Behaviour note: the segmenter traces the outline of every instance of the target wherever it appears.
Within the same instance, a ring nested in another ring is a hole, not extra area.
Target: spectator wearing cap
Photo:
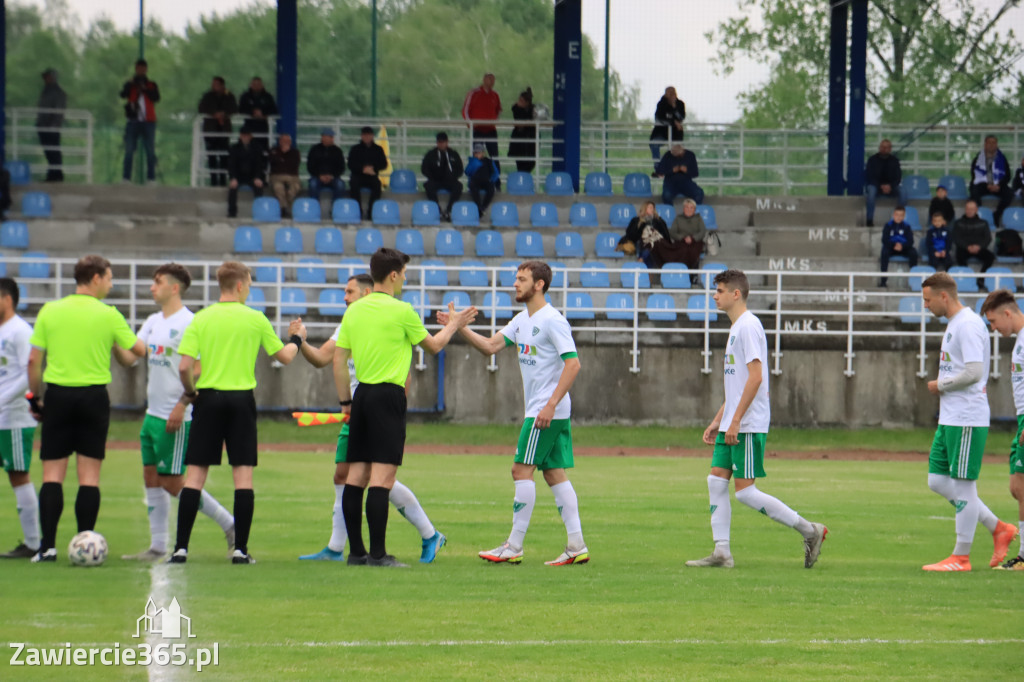
[[[64,178],[62,168],[61,135],[60,129],[63,125],[67,99],[66,94],[57,82],[58,72],[52,68],[48,68],[41,74],[44,85],[37,104],[39,111],[36,120],[38,137],[49,166],[46,177],[46,182],[62,182]]]
[[[437,203],[440,211],[442,220],[450,221],[452,208],[455,202],[461,198],[463,186],[460,180],[464,170],[462,159],[457,152],[449,147],[448,135],[444,132],[439,132],[436,137],[436,147],[427,152],[421,164],[421,174],[427,178],[424,186],[428,199]],[[438,196],[440,190],[448,192],[448,199],[446,208],[441,206]]]
[[[955,215],[954,207],[948,196],[947,188],[940,184],[936,189],[936,194],[931,200],[929,207],[928,215],[933,217],[935,213],[940,213],[943,217],[945,226],[953,222]]]
[[[342,177],[346,169],[344,153],[334,142],[335,134],[333,128],[325,127],[320,132],[322,141],[310,148],[307,157],[307,169],[310,176],[308,184],[309,195],[318,200],[323,190],[330,190],[332,194],[332,201],[343,198],[346,187]]]
[[[897,197],[899,206],[906,206],[908,202],[908,192],[902,184],[902,174],[900,162],[892,153],[892,145],[890,140],[884,138],[879,145],[879,151],[868,159],[865,170],[866,225],[872,228],[876,202],[879,195]]]
[[[1010,188],[1011,170],[1009,163],[1005,155],[999,149],[997,136],[989,135],[985,137],[983,148],[972,162],[971,175],[970,196],[977,204],[981,204],[982,197],[993,194],[998,200],[997,206],[993,213],[995,226],[1000,226],[1002,213],[1011,202],[1014,194]]]
[[[210,90],[203,94],[198,105],[198,112],[204,116],[202,126],[204,141],[208,156],[208,164],[212,186],[226,186],[228,179],[227,173],[228,151],[230,144],[230,134],[232,130],[231,116],[237,112],[237,103],[233,94],[227,90],[224,78],[220,76],[213,76]]]
[[[499,171],[495,162],[488,158],[486,145],[478,142],[473,144],[473,158],[469,161],[465,171],[468,178],[468,187],[473,200],[477,204],[481,217],[494,198],[499,175]]]
[[[291,135],[285,133],[279,135],[277,144],[270,150],[269,157],[270,174],[269,181],[275,196],[280,204],[282,217],[286,218],[291,216],[292,205],[301,188],[299,173],[301,162],[301,156],[298,150],[293,147]]]
[[[265,183],[266,161],[266,153],[263,147],[254,140],[252,129],[246,124],[241,129],[238,142],[231,146],[228,157],[228,217],[233,218],[237,216],[237,195],[239,187],[246,186],[251,188],[255,197],[262,197]]]
[[[483,77],[482,84],[467,93],[462,110],[462,117],[470,123],[473,143],[481,142],[485,144],[488,154],[492,157],[498,156],[497,127],[490,121],[496,121],[503,109],[501,103],[500,97],[494,89],[496,79],[493,73],[486,73]],[[491,162],[497,167],[500,174],[500,167],[496,161]]]
[[[360,142],[351,147],[348,157],[348,163],[350,174],[350,197],[361,203],[361,192],[364,188],[369,190],[370,194],[369,204],[366,209],[365,215],[367,219],[371,218],[373,205],[381,196],[382,191],[379,173],[385,169],[388,163],[387,158],[382,147],[375,143],[373,128],[366,126],[361,129]]]

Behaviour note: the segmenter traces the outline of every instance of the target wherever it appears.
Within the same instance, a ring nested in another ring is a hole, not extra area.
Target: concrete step
[[[751,215],[751,224],[755,227],[815,227],[825,225],[834,226],[853,227],[857,225],[859,216],[856,212],[844,210],[813,210],[790,211],[766,210],[760,211],[754,210]]]
[[[872,241],[870,231],[862,228],[848,227],[812,227],[799,228],[783,227],[758,231],[757,254],[766,257],[818,257],[849,258],[868,257],[872,255]]]

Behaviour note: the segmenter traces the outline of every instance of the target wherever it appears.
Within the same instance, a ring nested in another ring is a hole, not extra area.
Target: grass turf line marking
[[[176,579],[172,579],[170,567],[165,560],[159,560],[150,565],[150,595],[158,605],[166,606],[179,590],[178,588],[184,588],[183,571],[175,571]],[[180,673],[183,668],[171,665],[162,666],[153,664],[147,667],[148,680],[152,681],[171,680],[180,679]],[[152,633],[147,633],[146,641],[152,648],[163,642],[163,638]]]
[[[292,642],[268,642],[248,644],[236,644],[231,646],[286,647],[302,646],[310,648],[323,648],[336,647],[345,648],[432,647],[436,646],[459,647],[493,646],[497,647],[530,646],[548,647],[555,646],[651,646],[696,645],[720,646],[731,644],[732,640],[683,638],[679,639],[654,639],[593,640],[577,639],[549,640],[442,640],[422,641],[400,640],[358,640],[321,642],[309,641],[300,643]],[[780,638],[776,639],[746,640],[749,645],[839,645],[843,646],[864,645],[938,645],[943,646],[966,645],[995,645],[1024,644],[1024,638],[980,639],[951,639],[945,640],[917,639],[853,638],[844,639],[816,638],[804,640]]]

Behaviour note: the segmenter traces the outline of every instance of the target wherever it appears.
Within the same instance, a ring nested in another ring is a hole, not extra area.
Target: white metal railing
[[[43,109],[28,107],[11,107],[6,109],[5,142],[5,151],[7,160],[20,160],[28,162],[33,179],[40,180],[44,178],[47,170],[51,167],[45,157],[45,150],[39,139],[39,132],[52,132],[61,134],[59,150],[63,158],[63,163],[52,167],[62,171],[66,180],[75,180],[89,184],[93,181],[94,117],[89,111],[76,109]],[[36,126],[36,118],[39,113],[63,113],[64,125],[58,128],[41,128]]]

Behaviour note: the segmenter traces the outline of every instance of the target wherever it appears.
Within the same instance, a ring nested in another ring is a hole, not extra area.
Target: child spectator
[[[937,271],[947,271],[953,264],[953,259],[951,251],[952,243],[952,235],[942,212],[936,211],[931,213],[931,225],[927,232],[924,245],[929,265]]]
[[[883,273],[887,272],[889,260],[895,256],[903,256],[908,258],[910,267],[916,266],[918,255],[913,245],[914,237],[912,228],[905,220],[905,207],[898,206],[894,209],[892,219],[884,226],[882,236],[882,247],[880,259],[880,268]],[[887,287],[887,278],[883,276],[880,281],[880,287]]]
[[[952,203],[948,198],[947,188],[940,184],[936,189],[936,193],[930,202],[928,215],[933,217],[936,212],[941,213],[947,226],[955,219],[955,211]]]

